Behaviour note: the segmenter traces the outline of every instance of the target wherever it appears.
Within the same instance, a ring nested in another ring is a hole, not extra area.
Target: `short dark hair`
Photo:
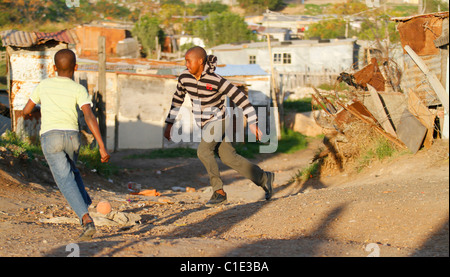
[[[199,58],[203,59],[203,63],[205,66],[207,59],[207,54],[205,49],[199,46],[195,46],[191,48],[186,52],[186,54],[190,52],[194,52]]]
[[[68,49],[61,49],[55,54],[54,59],[55,64],[58,71],[69,71],[74,69],[76,64],[76,56],[74,52],[72,50]]]

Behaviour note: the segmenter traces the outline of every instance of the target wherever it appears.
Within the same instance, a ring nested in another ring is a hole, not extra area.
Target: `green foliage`
[[[26,157],[29,159],[33,159],[36,157],[44,157],[39,143],[32,143],[25,139],[20,138],[15,132],[7,131],[0,137],[0,146],[5,148],[10,151],[13,156],[17,158],[22,157]],[[87,169],[91,170],[95,169],[99,174],[103,176],[108,177],[118,172],[118,168],[110,163],[101,163],[100,157],[100,153],[97,147],[81,146],[79,153],[78,162],[79,162],[85,165]]]
[[[297,171],[297,173],[292,177],[291,182],[296,182],[298,183],[307,181],[309,179],[317,176],[319,172],[320,166],[319,162],[315,162],[303,169]]]
[[[196,11],[196,14],[204,15],[208,15],[210,13],[215,12],[220,13],[229,11],[229,7],[227,5],[217,2],[211,2],[209,3],[200,3],[197,7],[195,13]]]
[[[59,23],[68,26],[72,24],[80,24],[104,18],[105,19],[132,21],[136,21],[139,14],[139,10],[132,11],[125,7],[111,1],[102,0],[92,3],[90,1],[80,0],[80,7],[67,7],[66,0],[54,0],[50,1],[34,0],[23,0],[19,1],[11,0],[0,1],[0,26],[5,26],[25,29],[16,26],[26,26],[30,25],[34,29],[43,30],[53,23]]]
[[[337,3],[331,6],[329,10],[328,11],[329,14],[346,15],[350,15],[363,12],[364,11],[368,10],[368,8],[365,2],[365,1],[354,0],[350,0],[344,3]]]
[[[10,151],[14,157],[18,157],[22,155],[26,155],[32,159],[35,155],[43,155],[39,145],[36,145],[28,141],[23,140],[14,132],[7,130],[0,138],[0,146],[4,147]]]
[[[371,147],[369,147],[360,155],[359,160],[359,164],[357,167],[357,171],[359,172],[361,171],[372,163],[372,161],[378,160],[380,161],[387,158],[391,157],[398,152],[394,145],[390,141],[383,137],[378,137],[373,143]]]
[[[303,12],[307,15],[318,15],[325,14],[327,9],[332,5],[330,4],[325,4],[321,5],[313,4],[305,4],[305,12]]]
[[[229,12],[217,13],[216,11],[209,14],[208,18],[203,21],[195,21],[192,28],[194,36],[200,37],[204,40],[207,47],[211,47],[222,44],[246,41],[256,39],[256,37],[248,28],[243,18],[236,14]]]
[[[240,7],[245,9],[247,13],[256,14],[262,13],[263,12],[267,9],[274,11],[278,11],[279,10],[283,7],[285,6],[283,0],[238,0],[239,5]]]
[[[281,138],[278,142],[278,146],[275,153],[294,153],[298,151],[306,148],[308,144],[307,137],[302,134],[286,128],[283,128],[281,134]],[[253,158],[260,153],[260,148],[263,144],[259,142],[247,142],[245,143],[235,143],[235,148],[237,153],[242,156],[248,158]]]
[[[346,22],[344,19],[337,18],[328,19],[322,20],[317,23],[311,25],[305,33],[305,38],[319,37],[322,39],[328,39],[340,37],[345,36]]]
[[[163,40],[164,36],[164,32],[162,30],[159,25],[159,21],[156,17],[144,16],[133,26],[132,32],[135,37],[136,36],[142,45],[145,53],[147,56],[151,56],[156,49],[156,42],[155,38],[158,38],[160,45]]]
[[[312,111],[312,107],[311,104],[312,98],[308,97],[296,100],[285,100],[283,103],[283,107],[285,112],[298,112],[296,113],[308,112]]]
[[[366,40],[371,40],[382,39],[386,37],[386,30],[389,34],[390,42],[396,42],[400,40],[398,32],[396,29],[396,23],[389,21],[389,18],[385,15],[381,15],[371,20],[367,19],[362,23],[361,30],[357,35],[359,39]]]
[[[98,147],[82,146],[79,152],[78,162],[80,162],[86,166],[89,170],[95,170],[99,174],[107,178],[113,175],[118,173],[118,167],[109,162],[107,163],[101,163],[101,156]]]

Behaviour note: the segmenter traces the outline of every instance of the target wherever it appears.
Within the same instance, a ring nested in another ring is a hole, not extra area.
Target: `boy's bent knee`
[[[210,149],[207,147],[201,147],[199,146],[197,150],[197,157],[202,161],[209,159],[212,156],[214,156],[214,151]]]

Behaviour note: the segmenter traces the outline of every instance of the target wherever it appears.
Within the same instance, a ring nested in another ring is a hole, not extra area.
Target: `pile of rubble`
[[[389,71],[388,60],[379,61],[375,58],[371,58],[371,63],[354,74],[342,72],[337,81],[346,83],[351,87],[351,91],[328,93],[315,89],[315,93],[312,97],[312,107],[317,110],[316,122],[324,129],[325,136],[324,143],[327,147],[316,156],[316,160],[320,159],[328,163],[328,167],[332,167],[342,170],[345,164],[358,158],[363,150],[367,151],[370,143],[381,138],[385,139],[394,148],[408,150],[414,154],[423,147],[428,148],[432,145],[434,140],[444,138],[448,139],[448,112],[449,106],[448,83],[448,12],[404,18],[390,19],[399,22],[398,28],[402,44],[404,64],[402,71],[396,72]],[[415,34],[415,38],[422,37],[423,41],[411,40],[411,34]],[[434,66],[438,63],[447,66]],[[332,159],[322,159],[329,156]]]

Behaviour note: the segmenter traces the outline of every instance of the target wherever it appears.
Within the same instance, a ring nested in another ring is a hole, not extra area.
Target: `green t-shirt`
[[[52,130],[74,130],[79,131],[78,124],[78,113],[76,107],[77,105],[80,109],[84,105],[89,103],[92,107],[92,103],[86,88],[67,77],[58,77],[60,76],[46,79],[40,82],[36,88],[33,91],[30,98],[35,104],[41,104],[41,128],[40,133],[41,135],[46,132]]]

